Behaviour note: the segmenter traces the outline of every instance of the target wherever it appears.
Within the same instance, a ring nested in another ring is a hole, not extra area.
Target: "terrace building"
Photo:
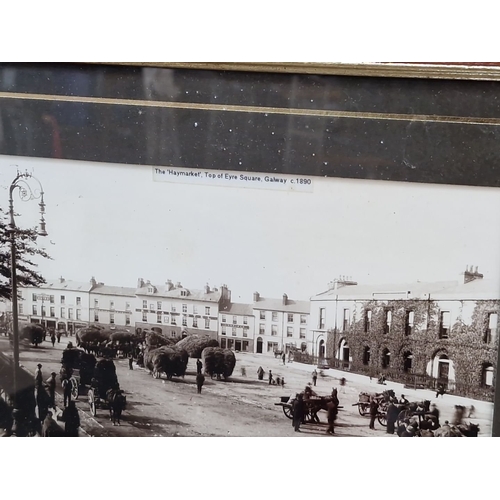
[[[89,305],[90,309],[90,315],[89,319],[90,323],[112,329],[127,329],[131,331],[135,330],[134,317],[134,308],[136,304],[135,288],[127,287],[108,286],[103,283],[97,283],[91,288]]]
[[[219,312],[219,331],[218,340],[221,347],[232,349],[236,351],[250,352],[254,352],[254,323],[255,325],[252,304],[229,303],[223,306]]]
[[[383,372],[390,379],[418,386],[435,387],[441,383],[449,390],[463,395],[491,399],[493,395],[494,375],[496,368],[498,348],[497,322],[500,305],[500,290],[497,282],[483,279],[483,275],[471,268],[462,273],[460,281],[425,283],[420,282],[391,285],[359,285],[351,280],[341,279],[331,283],[328,290],[311,298],[311,334],[315,338],[313,355],[329,358],[331,366],[376,376]]]
[[[297,301],[289,299],[285,293],[281,299],[264,298],[256,291],[253,297],[253,310],[255,325],[255,353],[271,353],[282,350],[288,352],[292,347],[304,351],[308,348],[307,333],[309,321],[310,301]]]

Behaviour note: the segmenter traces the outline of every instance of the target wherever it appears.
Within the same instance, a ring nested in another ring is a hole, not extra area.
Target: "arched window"
[[[363,364],[365,365],[369,365],[370,362],[371,350],[369,346],[365,346],[364,348],[363,355]]]
[[[492,365],[490,364],[485,364],[484,366],[483,364],[482,377],[482,383],[483,387],[492,387],[493,385],[493,380],[494,370]]]
[[[403,354],[403,368],[404,372],[410,372],[412,368],[413,356],[413,354],[409,351],[405,351]]]
[[[385,348],[382,353],[381,364],[383,369],[384,368],[388,368],[390,364],[390,358],[391,354],[388,348]]]

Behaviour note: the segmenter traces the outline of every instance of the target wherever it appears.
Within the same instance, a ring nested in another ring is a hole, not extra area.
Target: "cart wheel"
[[[402,410],[398,415],[397,420],[397,424],[398,426],[405,421],[404,420],[411,417],[411,414],[410,410]]]
[[[383,426],[385,427],[387,426],[387,422],[386,413],[382,413],[384,414],[379,414],[377,418],[379,423]]]
[[[361,416],[365,416],[367,414],[366,410],[367,406],[364,404],[358,404],[358,411]]]
[[[287,418],[292,419],[293,419],[292,411],[290,407],[286,406],[282,406],[283,410],[283,412]]]
[[[88,392],[88,400],[91,414],[95,417],[96,415],[96,404],[94,392],[91,388]]]
[[[77,379],[72,378],[71,381],[72,386],[71,393],[73,399],[76,400],[77,400],[79,395],[79,391],[78,382],[75,380]]]

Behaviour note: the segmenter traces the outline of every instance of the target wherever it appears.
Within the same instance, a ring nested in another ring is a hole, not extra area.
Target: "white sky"
[[[48,237],[39,239],[54,259],[40,262],[39,271],[48,278],[63,276],[67,279],[87,281],[92,277],[109,285],[135,287],[139,276],[160,285],[169,278],[189,288],[201,289],[207,281],[211,286],[228,285],[234,302],[251,302],[254,290],[263,296],[279,298],[285,292],[292,299],[307,300],[310,296],[325,290],[328,282],[342,274],[351,276],[360,283],[387,283],[453,280],[469,265],[479,266],[485,277],[500,281],[500,190],[492,188],[459,187],[377,181],[314,178],[314,193],[301,193],[152,182],[152,167],[118,165],[0,156],[0,205],[8,210],[8,187],[16,175],[16,169],[33,171],[44,187]],[[22,203],[15,193],[14,203],[18,225],[25,228],[38,222],[38,202]]]

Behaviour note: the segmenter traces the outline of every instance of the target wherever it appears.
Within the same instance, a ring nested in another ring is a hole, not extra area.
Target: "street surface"
[[[249,353],[236,353],[237,363],[232,377],[227,382],[207,379],[200,396],[196,390],[196,360],[190,358],[186,378],[162,379],[153,379],[147,370],[134,366],[134,370],[129,370],[127,358],[114,360],[120,385],[127,397],[127,406],[120,426],[113,426],[109,419],[109,411],[100,407],[95,418],[90,413],[86,396],[80,396],[76,403],[81,415],[82,436],[198,436],[299,437],[326,436],[326,411],[319,412],[320,424],[306,424],[301,427],[301,433],[295,433],[289,420],[275,403],[280,401],[280,396],[289,396],[301,391],[311,380],[312,366],[293,362],[283,365],[282,361],[268,356]],[[453,419],[454,405],[475,406],[475,413],[469,421],[480,424],[480,436],[490,436],[493,404],[449,395],[436,399],[434,391],[405,389],[402,385],[389,382],[383,386],[365,376],[329,369],[319,375],[315,391],[320,395],[328,396],[334,387],[338,387],[340,404],[343,408],[339,412],[335,427],[336,437],[368,436],[375,437],[398,437],[386,434],[385,429],[376,421],[375,430],[369,430],[369,417],[360,416],[357,407],[352,405],[357,402],[359,392],[381,392],[386,389],[394,389],[398,397],[403,393],[411,402],[429,399],[437,404],[441,414],[441,423]],[[43,376],[46,380],[52,371],[59,373],[62,352],[69,341],[75,342],[74,337],[64,337],[54,347],[46,340],[38,348],[21,346],[20,359],[23,366],[34,374],[37,363],[42,363]],[[267,370],[272,370],[273,375],[285,378],[285,388],[267,384]],[[0,336],[0,350],[6,354],[12,353],[8,340]],[[263,381],[257,380],[257,370],[261,365],[266,373]],[[343,389],[338,383],[342,376],[348,380]],[[59,375],[57,391],[62,397]]]

